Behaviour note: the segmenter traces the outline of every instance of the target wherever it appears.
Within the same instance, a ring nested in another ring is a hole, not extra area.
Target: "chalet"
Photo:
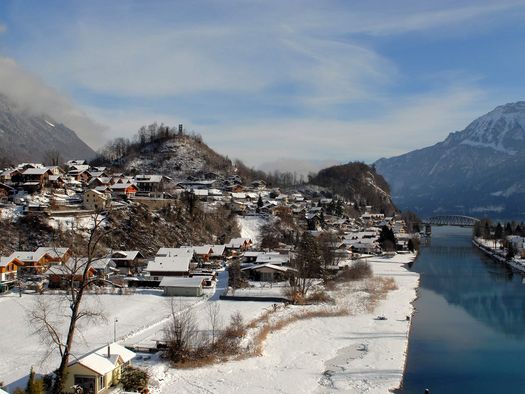
[[[116,264],[111,258],[107,257],[105,258],[97,259],[92,262],[91,266],[95,271],[95,275],[100,278],[106,279],[119,270],[116,268]]]
[[[64,188],[66,182],[63,176],[61,175],[50,175],[48,181],[49,186],[53,188],[58,189]]]
[[[74,166],[74,168],[70,170],[67,174],[68,176],[77,181],[83,183],[87,183],[90,178],[87,167],[86,169],[76,169],[79,167],[84,167],[82,166]]]
[[[71,258],[72,254],[71,248],[63,247],[40,247],[35,250],[35,255],[40,255],[44,254],[48,256],[47,264],[62,264],[67,262]]]
[[[169,277],[165,276],[161,281],[159,287],[164,288],[164,296],[184,296],[197,297],[202,296],[203,288],[203,283],[205,278],[201,276],[195,276],[190,278],[186,277]]]
[[[246,267],[241,270],[250,280],[271,282],[288,280],[287,279],[296,272],[296,270],[292,268],[288,267],[275,265],[268,263],[264,264],[260,264]]]
[[[23,180],[22,171],[18,169],[9,169],[0,173],[0,182],[4,182],[13,184],[22,182]]]
[[[15,257],[11,256],[0,256],[0,283],[5,282],[11,282],[17,280],[18,268],[25,264],[20,260]]]
[[[180,248],[172,249],[161,248],[158,253],[167,253],[164,255],[159,255],[155,256],[154,260],[148,262],[146,270],[154,281],[160,281],[165,276],[170,276],[187,277],[190,273],[190,266],[193,256],[193,250]]]
[[[81,282],[86,268],[87,261],[86,257],[81,259],[70,259],[67,263],[60,265],[52,265],[45,273],[49,281],[49,288],[57,288],[68,287],[71,282],[76,283]],[[96,270],[91,265],[87,271],[87,279],[93,278],[96,274]]]
[[[194,257],[203,261],[209,261],[210,258],[213,252],[212,246],[210,245],[204,245],[202,246],[181,246],[182,249],[189,249],[193,250],[194,256]]]
[[[94,177],[89,180],[88,185],[89,188],[95,188],[101,186],[110,186],[111,184],[112,178],[108,177]]]
[[[65,163],[65,165],[68,167],[79,166],[83,165],[87,165],[87,161],[85,160],[70,160]]]
[[[74,361],[70,362],[66,368],[65,393],[77,393],[76,387],[81,387],[83,393],[88,393],[107,394],[112,386],[116,386],[120,381],[123,368],[130,364],[131,360],[135,357],[135,353],[116,343],[112,343],[86,355],[76,358],[74,356]]]
[[[43,168],[29,168],[22,172],[23,182],[22,186],[25,190],[30,191],[35,191],[40,190],[47,185],[49,180],[49,176],[53,174],[51,170],[45,167]]]
[[[102,192],[97,190],[89,190],[84,193],[83,200],[83,204],[86,209],[98,211],[96,210],[105,210],[111,207],[111,194]]]
[[[173,180],[167,176],[161,175],[137,175],[134,177],[134,181],[140,191],[148,193],[153,196],[159,197],[163,196],[163,194],[168,188],[168,184]]]
[[[269,264],[282,266],[283,265],[288,265],[290,260],[289,255],[281,254],[277,252],[264,252],[259,254],[256,258],[255,263],[258,264]]]
[[[41,250],[37,252],[17,251],[15,251],[10,257],[16,258],[24,263],[22,274],[38,274],[43,272],[51,265],[55,262],[53,257],[48,253]]]
[[[111,254],[111,258],[115,263],[117,269],[123,274],[129,275],[137,273],[138,270],[144,266],[144,257],[140,251],[115,251]]]
[[[226,248],[233,251],[244,251],[250,249],[253,245],[253,241],[249,238],[235,238],[230,240],[229,244],[226,245]]]
[[[110,189],[114,197],[127,198],[129,198],[134,197],[138,190],[137,186],[131,183],[117,183],[110,186]]]

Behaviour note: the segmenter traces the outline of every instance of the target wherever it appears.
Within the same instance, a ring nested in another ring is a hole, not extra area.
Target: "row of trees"
[[[490,221],[490,219],[483,219],[476,223],[473,228],[473,233],[475,237],[482,237],[486,239],[502,239],[508,236],[515,235],[525,237],[525,223],[507,222],[504,224],[498,222],[495,224]]]

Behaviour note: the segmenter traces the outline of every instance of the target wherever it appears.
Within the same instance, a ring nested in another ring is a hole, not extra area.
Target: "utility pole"
[[[114,342],[118,341],[117,340],[117,334],[116,332],[117,328],[118,318],[115,318],[114,323]]]

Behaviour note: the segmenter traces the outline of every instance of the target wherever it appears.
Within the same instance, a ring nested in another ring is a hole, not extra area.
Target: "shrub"
[[[121,382],[125,391],[141,391],[148,387],[149,376],[148,372],[142,369],[128,365],[123,369],[121,377]]]
[[[322,303],[333,303],[335,302],[333,298],[328,295],[325,291],[317,291],[307,297],[306,301],[309,303],[321,304]]]
[[[369,264],[365,261],[358,261],[347,268],[343,270],[341,274],[339,274],[338,279],[345,281],[355,281],[371,277],[373,274],[372,270]]]

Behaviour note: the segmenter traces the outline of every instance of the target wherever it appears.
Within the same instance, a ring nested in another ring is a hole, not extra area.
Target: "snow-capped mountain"
[[[525,102],[517,102],[500,106],[469,124],[464,130],[452,133],[443,141],[429,147],[391,158],[378,160],[375,164],[377,171],[384,176],[391,186],[394,200],[401,209],[411,209],[425,216],[438,213],[450,213],[507,218],[525,218],[525,179],[522,173],[525,168]]]
[[[95,156],[95,152],[77,136],[75,132],[45,114],[34,114],[19,108],[6,97],[0,94],[0,158],[5,161],[20,162],[26,161],[39,162],[45,159],[46,152],[53,151],[58,151],[64,160],[73,159],[88,159]]]

